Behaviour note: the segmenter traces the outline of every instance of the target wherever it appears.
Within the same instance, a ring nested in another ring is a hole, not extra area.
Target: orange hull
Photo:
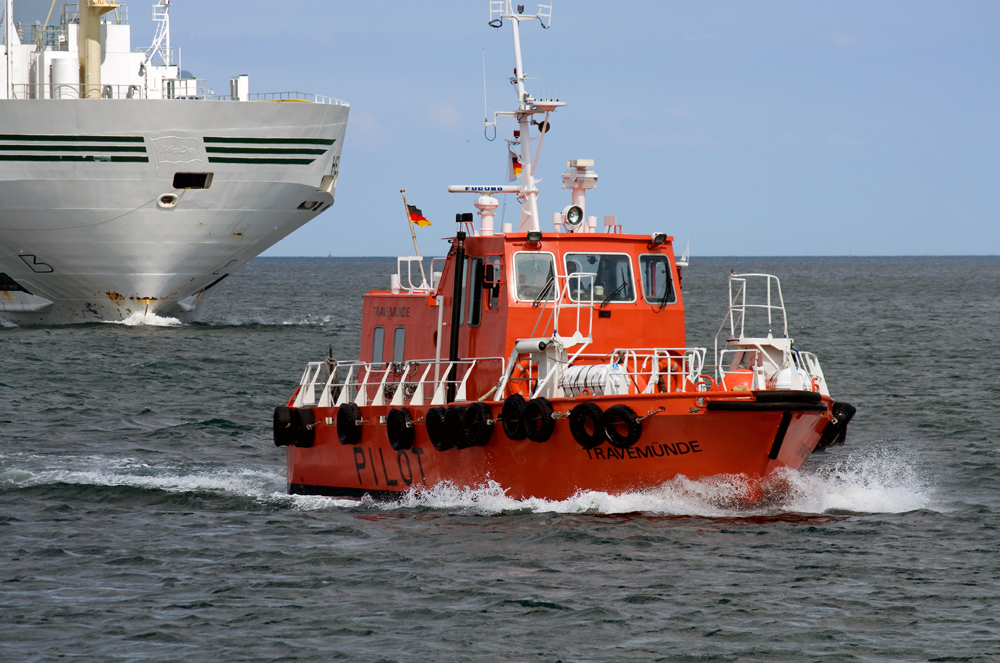
[[[424,490],[446,482],[461,488],[476,488],[496,481],[511,498],[565,499],[578,492],[589,490],[618,494],[655,487],[680,475],[695,479],[721,475],[741,475],[757,486],[779,467],[800,468],[816,447],[831,419],[828,396],[821,401],[827,410],[715,411],[697,404],[711,394],[692,394],[601,397],[592,401],[604,407],[624,402],[638,413],[656,412],[642,421],[642,437],[630,448],[616,448],[607,442],[586,450],[572,436],[567,419],[559,417],[581,401],[574,399],[552,399],[557,419],[552,437],[543,443],[508,439],[498,421],[486,445],[438,452],[431,443],[422,419],[429,407],[412,407],[415,437],[411,449],[395,451],[390,444],[384,419],[392,408],[388,405],[364,407],[361,441],[354,445],[339,442],[336,427],[337,407],[312,408],[316,422],[313,447],[287,446],[288,489],[291,493],[357,497],[366,494],[384,498],[413,489]]]

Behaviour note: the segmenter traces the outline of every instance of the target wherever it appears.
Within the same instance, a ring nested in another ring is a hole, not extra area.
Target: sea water
[[[1000,258],[695,258],[684,274],[689,344],[710,347],[724,315],[728,270],[770,272],[780,276],[796,347],[818,353],[834,396],[859,408],[844,447],[813,456],[801,471],[786,473],[787,492],[754,508],[733,507],[734,482],[677,479],[645,492],[623,495],[583,492],[563,501],[509,499],[496,484],[469,491],[446,485],[392,504],[285,494],[284,451],[271,443],[271,412],[291,395],[307,360],[357,357],[362,292],[388,286],[392,259],[257,259],[218,285],[204,324],[188,326],[166,318],[77,326],[0,328],[0,661],[546,661],[985,661],[1000,658],[1000,358]]]

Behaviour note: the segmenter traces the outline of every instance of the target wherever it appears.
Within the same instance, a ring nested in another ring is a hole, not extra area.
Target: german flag
[[[508,175],[508,181],[513,181],[522,175],[522,166],[518,157],[514,152],[509,150]]]
[[[432,226],[431,222],[424,217],[420,209],[412,205],[407,205],[408,213],[410,221],[421,227]]]

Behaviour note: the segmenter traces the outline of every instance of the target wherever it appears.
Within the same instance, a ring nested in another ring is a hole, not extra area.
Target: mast
[[[6,57],[6,99],[13,99],[13,82],[12,77],[13,69],[12,62],[13,54],[12,50],[13,18],[13,0],[5,0],[4,26]]]
[[[100,98],[102,90],[101,73],[101,36],[100,17],[107,12],[117,9],[121,6],[112,0],[81,0],[79,7],[79,46],[81,98]]]
[[[534,174],[537,157],[532,160],[530,131],[533,115],[537,113],[548,113],[566,103],[547,99],[537,101],[525,90],[524,83],[526,79],[521,52],[519,25],[521,21],[536,20],[546,29],[551,25],[551,5],[538,5],[538,13],[531,15],[524,14],[524,5],[518,5],[515,13],[510,0],[491,0],[489,26],[500,29],[504,20],[511,21],[515,60],[514,76],[509,80],[514,84],[518,98],[517,110],[494,112],[494,122],[486,121],[486,126],[497,126],[497,116],[510,116],[516,119],[519,127],[515,135],[515,141],[507,141],[509,145],[516,141],[520,144],[521,182],[516,188],[508,185],[490,186],[449,186],[449,192],[477,193],[481,195],[516,192],[521,205],[521,212],[518,232],[540,231],[537,201],[538,191]],[[542,134],[549,129],[548,121],[537,123]]]
[[[519,232],[536,231],[540,229],[538,218],[537,197],[538,193],[533,175],[530,134],[530,119],[533,111],[529,111],[528,102],[530,95],[525,91],[524,84],[525,77],[521,52],[519,30],[519,16],[514,14],[503,17],[511,19],[515,58],[515,81],[519,104],[516,116],[518,121],[521,152],[522,178],[521,194],[522,200],[522,209],[519,226]],[[510,4],[509,0],[507,5],[509,13]]]

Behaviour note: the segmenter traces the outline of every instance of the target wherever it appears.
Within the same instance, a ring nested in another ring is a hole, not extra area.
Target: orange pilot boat
[[[294,396],[274,412],[274,444],[286,447],[288,490],[295,494],[389,497],[446,483],[463,489],[497,485],[510,497],[560,500],[586,490],[617,494],[653,488],[681,475],[693,479],[723,476],[746,481],[745,500],[759,501],[779,468],[800,468],[812,453],[843,442],[854,407],[832,400],[817,356],[793,347],[778,278],[764,274],[730,274],[726,318],[707,365],[708,348],[686,346],[681,274],[668,234],[626,235],[615,217],[605,216],[599,233],[595,216],[587,216],[586,193],[598,180],[591,160],[571,160],[561,180],[572,193],[570,204],[552,215],[553,231],[541,231],[530,131],[537,126],[540,151],[550,114],[564,102],[534,99],[525,91],[518,24],[528,20],[550,21],[551,7],[540,7],[537,15],[516,14],[507,0],[491,3],[491,27],[513,26],[518,109],[504,113],[519,122],[510,147],[519,149],[520,183],[495,186],[451,186],[448,191],[474,194],[479,226],[472,213],[457,214],[459,228],[447,257],[431,260],[429,283],[420,256],[399,258],[390,289],[364,295],[360,361],[326,360],[308,363]],[[519,226],[494,227],[495,193],[515,193],[521,204]]]

